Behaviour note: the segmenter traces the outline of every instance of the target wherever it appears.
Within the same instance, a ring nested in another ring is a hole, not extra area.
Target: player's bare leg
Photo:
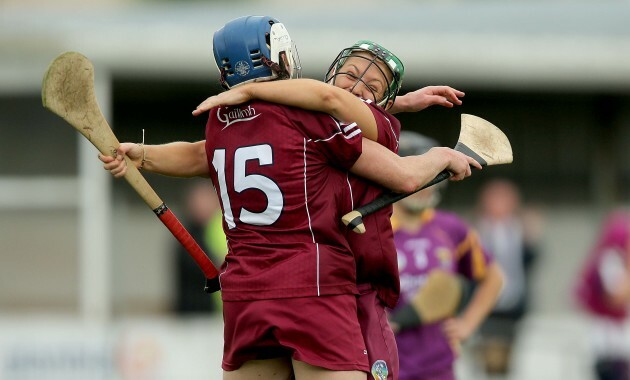
[[[256,360],[248,361],[238,369],[233,371],[223,371],[223,380],[241,380],[258,379],[281,380],[293,380],[291,364],[288,358],[276,358],[278,359]]]
[[[358,371],[334,371],[314,366],[300,361],[292,360],[296,380],[366,380],[366,372]]]

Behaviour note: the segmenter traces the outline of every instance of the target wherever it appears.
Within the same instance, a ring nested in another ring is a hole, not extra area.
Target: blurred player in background
[[[460,343],[472,335],[490,311],[495,303],[503,282],[501,269],[483,248],[475,231],[456,215],[436,209],[445,183],[443,182],[403,199],[394,205],[395,242],[398,253],[401,287],[401,299],[398,306],[391,312],[391,320],[396,333],[400,362],[400,380],[447,380],[455,378],[454,363]],[[462,297],[469,300],[459,314],[436,323],[422,324],[420,316],[409,316],[411,301],[425,285],[430,275],[439,270],[453,276],[459,276],[461,285],[470,289],[470,282],[475,284],[471,297]],[[414,132],[404,131],[400,134],[400,156],[421,154],[438,145],[436,141]]]
[[[174,143],[156,146],[121,145],[120,152],[128,155],[136,165],[162,174],[185,177],[209,175],[220,194],[229,251],[222,269],[221,279],[225,326],[224,378],[290,378],[292,370],[296,378],[363,379],[369,370],[365,346],[357,320],[355,262],[340,229],[340,211],[348,189],[347,174],[331,167],[345,168],[398,191],[407,192],[420,186],[445,169],[453,171],[455,180],[470,176],[470,165],[480,168],[477,162],[451,149],[438,148],[423,156],[405,160],[367,140],[361,141],[361,133],[355,123],[341,123],[327,115],[254,101],[235,107],[219,107],[211,109],[204,143]],[[276,20],[252,16],[232,21],[214,35],[215,56],[224,86],[228,88],[250,82],[289,78],[294,67],[293,46],[287,33]],[[341,89],[345,103],[338,104],[342,120],[361,120],[360,126],[374,122],[362,119],[363,102]],[[114,159],[101,156],[107,169],[117,176],[124,175],[125,161],[119,156]]]
[[[501,267],[505,274],[506,281],[494,309],[481,328],[481,359],[486,373],[494,375],[507,375],[511,369],[512,348],[517,337],[519,323],[528,311],[529,281],[531,270],[537,256],[538,226],[540,222],[534,218],[533,210],[528,213],[522,206],[520,191],[514,183],[506,179],[497,178],[485,183],[480,192],[475,223],[483,245],[490,250]]]
[[[365,101],[364,111],[373,123],[360,125],[365,135],[394,152],[398,150],[400,122],[388,112],[418,111],[435,104],[451,107],[455,104],[461,104],[459,97],[465,94],[447,86],[430,86],[397,98],[404,74],[404,66],[398,58],[383,46],[369,40],[361,40],[342,51],[332,63],[326,75],[326,82],[349,92]],[[357,260],[357,280],[360,293],[359,304],[359,317],[368,350],[372,376],[376,379],[397,379],[398,361],[394,335],[387,321],[386,307],[394,308],[398,299],[399,287],[397,261],[390,221],[392,206],[382,209],[365,219],[366,233],[361,236],[347,229],[347,238]],[[339,111],[336,97],[341,95],[339,89],[311,80],[295,80],[250,86],[243,86],[207,99],[193,113],[197,115],[215,106],[236,104],[253,99],[259,99],[328,113],[337,116]],[[348,180],[350,187],[345,212],[375,199],[383,193],[384,187],[349,174]]]
[[[222,215],[218,197],[208,181],[199,179],[191,183],[186,190],[185,197],[186,212],[183,224],[192,237],[201,245],[213,263],[217,267],[221,266],[227,252],[226,239],[222,227]],[[180,243],[174,246],[176,277],[176,298],[174,302],[174,311],[181,315],[217,312],[221,310],[221,302],[219,293],[213,293],[209,301],[199,284],[203,282],[204,277],[194,261],[190,259],[184,247]]]
[[[630,343],[628,339],[629,333],[626,326],[630,309],[630,211],[618,209],[608,215],[602,227],[596,242],[585,262],[577,283],[576,291],[577,299],[583,310],[592,317],[592,345],[595,357],[594,372],[599,380],[630,380]]]

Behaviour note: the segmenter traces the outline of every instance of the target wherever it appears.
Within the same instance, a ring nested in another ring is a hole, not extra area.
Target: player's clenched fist
[[[481,170],[482,166],[474,159],[460,152],[453,149],[447,148],[442,148],[447,150],[451,156],[451,160],[446,169],[453,175],[449,178],[453,181],[457,181],[462,180],[467,177],[471,175],[471,166]]]
[[[114,177],[118,178],[125,175],[127,168],[127,164],[124,158],[125,154],[139,169],[141,167],[143,152],[143,148],[140,144],[130,143],[122,143],[116,151],[117,155],[115,157],[99,154],[99,159],[104,163],[103,167],[111,173]]]
[[[480,170],[482,169],[482,166],[474,159],[462,153],[450,148],[444,147],[433,147],[425,154],[431,157],[435,157],[436,160],[442,163],[444,169],[449,171],[451,174],[450,180],[455,181],[463,180],[465,178],[471,175],[471,166]]]

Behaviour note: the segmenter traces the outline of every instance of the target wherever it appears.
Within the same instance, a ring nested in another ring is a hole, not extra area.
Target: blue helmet
[[[300,76],[301,69],[296,49],[284,25],[277,20],[267,16],[244,16],[231,21],[213,34],[213,51],[216,63],[220,72],[222,86],[227,89],[237,85],[250,82],[280,79],[287,79]]]

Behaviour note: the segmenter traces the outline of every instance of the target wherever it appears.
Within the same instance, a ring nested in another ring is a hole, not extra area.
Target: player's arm
[[[622,306],[630,304],[630,271],[626,271],[622,278],[621,278],[617,287],[608,294],[612,303],[616,305]]]
[[[442,147],[433,148],[423,155],[400,157],[386,148],[373,141],[363,138],[362,153],[350,170],[354,174],[372,181],[395,192],[408,193],[416,190],[433,179],[444,170],[449,170],[452,174],[451,180],[461,180],[471,175],[471,166],[481,170],[480,164],[473,159],[453,149]]]
[[[504,282],[502,271],[496,262],[492,262],[487,268],[485,276],[478,281],[474,292],[470,301],[457,318],[450,319],[445,322],[443,328],[445,333],[451,342],[465,340],[475,331],[490,312],[495,304]]]
[[[104,168],[117,178],[125,175],[127,167],[123,155],[128,156],[132,163],[138,168],[159,174],[168,176],[188,178],[193,177],[208,177],[209,171],[205,149],[205,140],[192,143],[188,142],[176,142],[159,145],[143,145],[132,143],[122,143],[117,151],[118,155],[114,157],[99,155],[99,159],[104,163]]]
[[[464,97],[464,92],[458,90],[448,86],[428,86],[397,97],[391,108],[387,110],[392,114],[403,112],[417,112],[434,105],[438,105],[451,108],[455,105],[462,105],[461,97]]]
[[[609,302],[613,305],[620,307],[630,304],[630,240],[626,248],[626,252],[620,254],[614,250],[605,251],[598,268],[599,276],[602,280],[602,285]],[[623,257],[627,257],[625,264]]]
[[[376,141],[378,137],[377,126],[372,112],[364,102],[348,91],[316,80],[308,79],[293,79],[245,84],[206,99],[193,111],[193,115],[197,116],[217,106],[224,105],[237,105],[255,99],[301,108],[306,110],[323,112],[331,115],[337,119],[346,122],[356,122],[361,129],[364,137]]]

